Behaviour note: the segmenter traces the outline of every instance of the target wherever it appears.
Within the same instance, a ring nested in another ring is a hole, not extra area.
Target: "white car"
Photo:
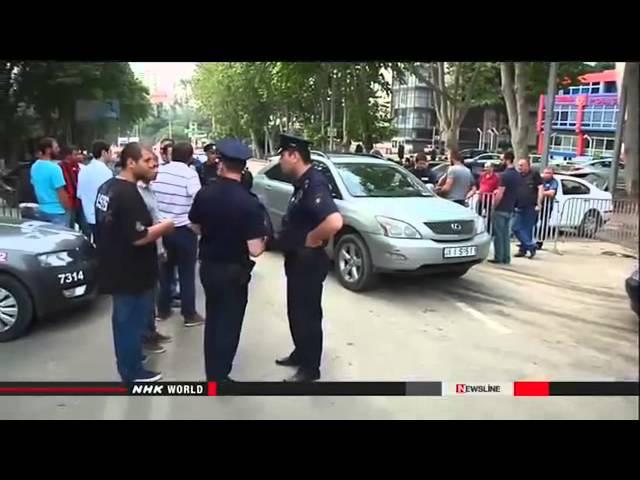
[[[561,230],[572,230],[577,229],[581,235],[591,237],[611,218],[613,209],[612,194],[582,179],[566,175],[555,175],[555,179],[559,182],[559,186],[549,224]]]
[[[590,238],[594,236],[601,227],[610,220],[613,210],[612,195],[583,179],[567,175],[556,174],[554,177],[559,185],[548,226],[563,231],[576,231],[579,235]],[[469,201],[469,208],[475,211],[477,210],[478,194]],[[538,222],[535,236],[540,237],[541,222]]]

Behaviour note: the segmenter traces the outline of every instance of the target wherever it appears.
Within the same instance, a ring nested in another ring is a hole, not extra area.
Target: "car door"
[[[261,184],[260,195],[270,217],[273,227],[276,232],[280,231],[282,227],[282,219],[286,213],[289,201],[293,192],[293,187],[291,179],[283,173],[279,163],[274,163],[274,165],[264,172],[265,179]]]
[[[565,227],[578,227],[582,221],[586,212],[592,207],[593,200],[590,195],[591,191],[587,184],[572,179],[561,179],[560,182],[562,193],[561,201],[560,205],[561,209],[561,225]]]

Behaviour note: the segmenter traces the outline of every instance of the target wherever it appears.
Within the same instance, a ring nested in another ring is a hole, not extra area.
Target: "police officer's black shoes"
[[[274,360],[277,365],[284,366],[295,367],[299,366],[299,364],[296,360],[291,358],[291,354],[289,356]]]
[[[522,258],[526,256],[526,252],[522,251],[518,251],[515,255],[514,253],[514,257],[518,258]]]
[[[312,382],[316,380],[320,379],[320,373],[319,369],[311,370],[300,368],[294,375],[284,380],[284,382]]]

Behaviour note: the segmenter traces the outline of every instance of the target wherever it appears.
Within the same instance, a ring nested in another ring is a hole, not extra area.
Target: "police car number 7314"
[[[57,275],[61,285],[72,283],[84,280],[84,275],[83,271],[75,271],[77,272],[62,273]]]

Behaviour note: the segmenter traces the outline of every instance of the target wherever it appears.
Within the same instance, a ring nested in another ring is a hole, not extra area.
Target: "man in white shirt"
[[[162,265],[160,275],[160,291],[158,297],[158,318],[165,319],[171,315],[171,287],[175,269],[177,265],[180,288],[181,312],[184,318],[184,325],[188,327],[201,325],[204,321],[195,308],[195,270],[197,258],[197,235],[191,228],[188,215],[195,197],[201,186],[198,174],[188,166],[193,156],[193,148],[190,143],[182,142],[173,146],[170,162],[160,166],[157,178],[151,185],[155,194],[159,212],[163,218],[173,220],[176,228],[173,233],[163,238],[167,259]]]
[[[93,158],[90,163],[79,171],[78,178],[77,190],[76,194],[81,203],[84,215],[92,235],[95,236],[95,203],[99,187],[105,182],[113,177],[113,174],[107,165],[112,161],[112,155],[110,145],[103,141],[98,140],[93,143],[92,148],[92,152]]]

